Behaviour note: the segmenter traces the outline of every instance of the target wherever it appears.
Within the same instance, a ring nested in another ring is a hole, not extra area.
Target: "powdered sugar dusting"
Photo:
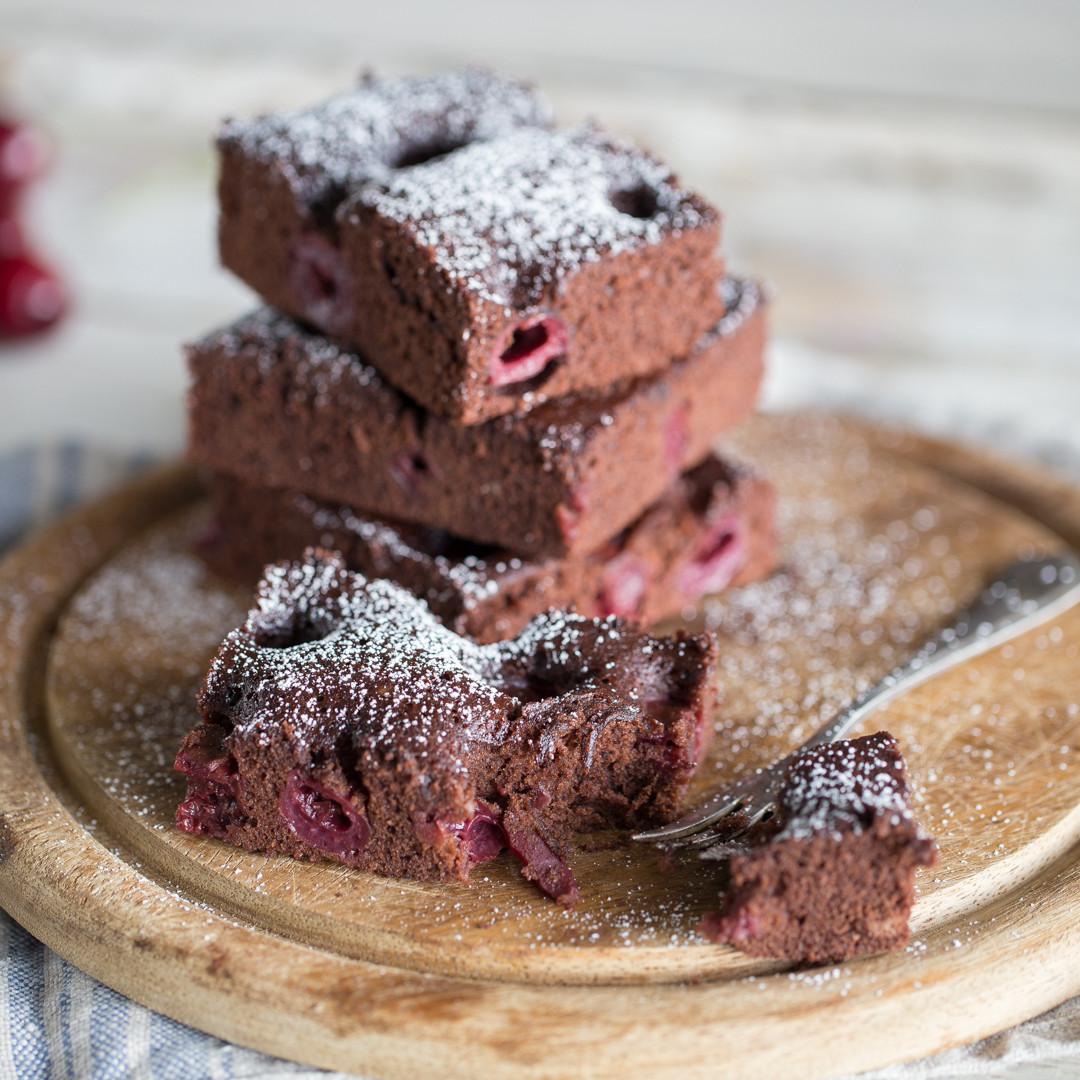
[[[824,832],[838,834],[848,829],[858,832],[880,817],[886,817],[893,826],[913,817],[907,798],[908,787],[904,765],[896,741],[888,733],[880,732],[863,739],[842,741],[815,748],[800,755],[790,766],[780,797],[780,809],[784,822],[780,837],[801,838]]]
[[[394,168],[477,140],[486,139],[523,125],[547,126],[551,120],[549,107],[533,88],[481,69],[470,68],[427,76],[362,81],[358,86],[308,109],[281,112],[248,120],[229,120],[218,135],[221,145],[237,144],[246,155],[274,164],[290,184],[302,204],[310,208],[339,199],[349,190],[368,182],[386,179]]]
[[[268,567],[245,625],[229,634],[208,673],[201,701],[208,710],[228,709],[232,721],[247,734],[269,741],[270,731],[284,730],[293,756],[304,764],[331,750],[346,730],[355,744],[386,754],[405,750],[417,760],[438,759],[463,772],[472,742],[497,743],[505,739],[508,726],[532,700],[616,685],[636,712],[652,699],[662,697],[673,664],[706,676],[700,644],[686,640],[664,643],[634,633],[624,646],[625,623],[614,616],[600,620],[554,611],[535,617],[515,640],[477,646],[438,623],[423,601],[386,580],[369,580],[346,569],[342,556],[323,552],[302,561]]]
[[[630,143],[607,136],[590,125],[558,133],[522,128],[485,143],[474,144],[394,176],[384,187],[368,189],[356,196],[356,204],[406,226],[417,245],[431,249],[436,264],[455,282],[487,300],[516,309],[532,306],[553,295],[561,278],[607,255],[659,243],[665,236],[714,221],[717,213],[679,184],[667,166]]]
[[[360,356],[341,347],[323,335],[311,332],[271,307],[262,307],[221,329],[210,334],[189,348],[193,352],[218,350],[227,357],[238,356],[248,350],[255,351],[260,372],[264,374],[283,361],[291,344],[297,349],[295,392],[322,408],[331,407],[338,389],[348,387],[363,387],[379,394],[388,407],[401,408],[405,400],[402,394],[385,383],[374,367],[366,363]]]
[[[371,748],[406,748],[419,759],[449,753],[453,765],[464,771],[462,739],[497,741],[517,709],[514,702],[485,679],[490,663],[485,652],[435,622],[425,605],[400,588],[382,580],[368,582],[346,570],[336,555],[302,563],[281,564],[268,568],[245,626],[228,636],[208,675],[204,698],[228,700],[234,686],[244,690],[235,718],[257,736],[266,726],[286,729],[290,746],[299,761],[308,762],[317,748],[332,747],[347,728]]]

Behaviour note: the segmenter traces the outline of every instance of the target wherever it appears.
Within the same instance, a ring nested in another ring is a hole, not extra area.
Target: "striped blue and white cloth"
[[[40,943],[0,910],[0,1080],[256,1080],[265,1076],[329,1080],[342,1075],[309,1068],[227,1044],[137,1005],[83,973]],[[70,444],[30,449],[0,457],[0,551],[74,502],[98,495],[148,464],[146,457],[112,454]],[[990,1039],[911,1064],[863,1074],[863,1080],[942,1080],[963,1075],[1020,1079],[1080,1076],[1080,998],[1039,1018]]]

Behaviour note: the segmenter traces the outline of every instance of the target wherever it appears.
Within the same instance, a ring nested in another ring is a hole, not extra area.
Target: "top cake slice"
[[[337,113],[327,108],[227,126],[220,140],[222,154],[220,242],[222,261],[276,307],[363,352],[386,379],[436,415],[467,424],[477,423],[527,404],[662,371],[721,317],[718,213],[653,156],[590,125],[567,131],[548,131],[544,109],[504,104],[494,121],[463,137],[417,139],[414,153],[393,140],[393,154],[368,147],[363,155],[331,152],[326,176],[320,176],[317,150],[335,143],[325,130]],[[491,98],[500,84],[519,96],[523,88],[488,75]],[[382,83],[368,83],[355,93],[384,94]]]

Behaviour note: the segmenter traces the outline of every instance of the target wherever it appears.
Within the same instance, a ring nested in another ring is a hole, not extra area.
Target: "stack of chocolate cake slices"
[[[507,638],[544,609],[573,607],[587,615],[621,614],[646,622],[684,610],[704,594],[763,575],[774,565],[773,492],[762,477],[713,455],[713,442],[752,410],[762,375],[765,328],[762,293],[752,282],[729,279],[717,255],[720,215],[654,156],[593,126],[555,130],[548,107],[533,89],[478,69],[425,77],[371,80],[310,109],[226,123],[219,135],[221,261],[269,304],[189,348],[191,457],[210,471],[214,512],[201,549],[217,570],[254,582],[265,562],[298,556],[310,544],[338,550],[364,576],[392,579],[424,599],[443,624],[482,643]]]

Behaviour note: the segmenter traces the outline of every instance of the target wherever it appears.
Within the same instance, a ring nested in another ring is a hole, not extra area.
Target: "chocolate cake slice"
[[[476,423],[546,397],[606,388],[618,381],[664,370],[724,313],[716,288],[723,266],[716,256],[720,215],[652,156],[591,126],[560,132],[548,131],[549,110],[530,88],[483,71],[467,70],[416,79],[369,80],[315,108],[226,123],[218,139],[221,156],[219,244],[222,261],[276,308],[325,332],[365,355],[387,380],[432,412],[461,423]]]
[[[764,824],[751,850],[730,859],[731,884],[721,913],[705,915],[698,931],[712,940],[729,943],[752,955],[780,957],[806,964],[837,962],[857,955],[897,949],[907,943],[916,869],[936,862],[937,845],[913,817],[905,766],[896,741],[887,731],[824,745],[805,751],[793,761],[784,780],[775,816]]]
[[[204,721],[183,740],[175,765],[188,779],[187,795],[176,812],[177,827],[252,849],[311,859],[330,858],[362,870],[434,880],[468,880],[470,868],[508,845],[540,888],[566,905],[578,894],[562,855],[565,840],[573,831],[606,827],[640,827],[672,819],[710,731],[715,643],[709,635],[651,638],[616,617],[594,620],[555,611],[535,618],[515,640],[480,647],[438,624],[423,603],[390,582],[366,579],[346,569],[340,556],[314,551],[303,562],[269,566],[246,624],[226,637],[210,667],[199,701]]]
[[[524,557],[584,555],[595,551],[657,501],[682,472],[703,460],[718,435],[744,418],[753,407],[763,371],[765,320],[761,291],[750,282],[728,281],[723,290],[730,309],[720,323],[662,377],[635,381],[611,393],[564,399],[467,428],[428,413],[391,386],[364,359],[266,308],[190,346],[189,453],[196,462],[256,486],[291,490],[382,517],[443,529],[455,536],[513,551]]]
[[[522,403],[607,388],[628,378],[662,372],[723,315],[717,287],[724,268],[718,256],[719,213],[683,186],[665,165],[637,147],[588,125],[569,131],[520,129],[396,174],[384,185],[366,188],[341,207],[337,220],[342,270],[360,302],[337,311],[323,328],[356,346],[393,383],[430,411],[464,424],[476,423],[515,409]]]
[[[752,471],[712,456],[680,477],[659,500],[627,528],[588,556],[560,559],[532,559],[459,539],[441,530],[376,518],[345,506],[274,488],[253,487],[223,472],[210,478],[212,519],[199,540],[199,552],[215,570],[237,580],[254,583],[267,563],[299,557],[306,548],[315,546],[342,551],[348,566],[368,576],[391,579],[425,600],[443,624],[475,641],[489,642],[515,635],[532,616],[551,608],[571,608],[589,616],[624,615],[646,625],[694,604],[703,595],[762,578],[775,567],[774,492],[768,482]]]

